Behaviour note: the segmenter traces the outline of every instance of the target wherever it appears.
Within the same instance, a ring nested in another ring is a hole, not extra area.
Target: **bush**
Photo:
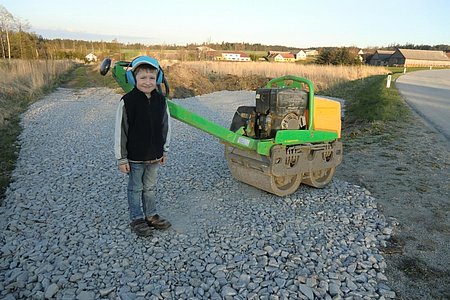
[[[361,63],[357,56],[352,53],[348,48],[343,47],[341,48],[326,48],[321,51],[315,63],[321,64],[344,65],[360,65]]]

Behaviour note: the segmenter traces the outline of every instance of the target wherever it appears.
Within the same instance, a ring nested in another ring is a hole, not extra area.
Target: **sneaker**
[[[152,229],[150,228],[145,220],[141,218],[142,219],[137,219],[131,222],[130,225],[131,228],[134,233],[139,236],[143,237],[147,237],[151,235],[152,233]]]
[[[164,219],[160,218],[161,217],[157,214],[151,217],[152,218],[146,217],[147,224],[151,227],[153,227],[156,229],[166,229],[170,227],[171,225],[172,224],[168,221]]]

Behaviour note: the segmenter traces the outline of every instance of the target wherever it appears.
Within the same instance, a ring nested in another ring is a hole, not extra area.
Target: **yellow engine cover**
[[[315,96],[314,99],[314,108],[313,125],[315,130],[319,130],[337,132],[339,139],[341,136],[341,106],[340,102]]]

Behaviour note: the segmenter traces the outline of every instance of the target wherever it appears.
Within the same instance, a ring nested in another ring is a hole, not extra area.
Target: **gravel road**
[[[113,133],[115,109],[120,96],[108,89],[92,88],[83,90],[60,89],[30,107],[22,119],[24,130],[20,138],[21,150],[13,178],[0,212],[0,298],[9,299],[33,298],[78,299],[360,299],[387,299],[395,297],[384,273],[387,264],[377,248],[385,246],[392,230],[377,209],[376,201],[364,188],[336,179],[327,187],[321,190],[303,186],[294,194],[281,198],[236,181],[230,175],[223,154],[223,146],[215,138],[174,120],[172,145],[168,164],[160,170],[160,200],[158,206],[159,212],[173,222],[173,228],[155,233],[151,238],[138,238],[129,230],[126,197],[126,176],[117,171],[113,154]],[[227,127],[237,106],[253,103],[254,92],[220,92],[177,101],[188,108]]]

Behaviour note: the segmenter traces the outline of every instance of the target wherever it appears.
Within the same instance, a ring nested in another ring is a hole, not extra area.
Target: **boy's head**
[[[157,82],[158,70],[155,68],[147,64],[143,64],[139,66],[133,71],[136,83],[136,88],[143,92],[148,96],[150,96],[151,92],[155,89],[157,85],[156,80]]]
[[[131,69],[135,75],[135,73],[136,69],[141,66],[146,65],[150,66],[156,69],[160,72],[157,79],[157,84],[161,84],[162,82],[162,71],[159,64],[157,60],[151,57],[147,56],[140,56],[136,58],[131,62]]]
[[[160,84],[162,80],[162,76],[159,64],[156,60],[150,57],[146,56],[141,56],[132,61],[131,65],[136,87],[143,92],[149,96],[152,91],[156,88],[157,84]]]

